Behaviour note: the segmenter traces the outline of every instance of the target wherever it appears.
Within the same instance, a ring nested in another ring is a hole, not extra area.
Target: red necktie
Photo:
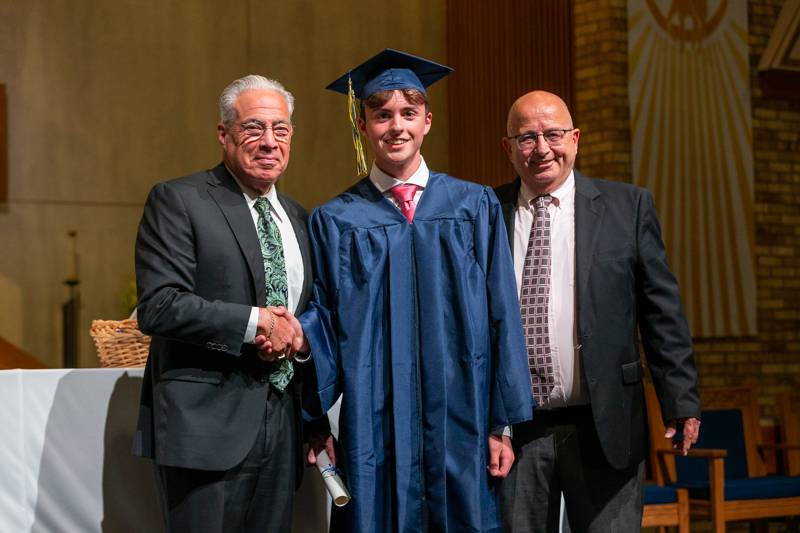
[[[390,191],[398,203],[402,213],[407,219],[410,224],[413,220],[416,206],[413,201],[418,186],[414,184],[401,184],[393,187]]]

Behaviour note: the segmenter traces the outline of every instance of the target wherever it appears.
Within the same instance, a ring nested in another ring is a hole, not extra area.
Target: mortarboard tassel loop
[[[356,155],[356,159],[357,173],[358,177],[363,177],[367,175],[368,171],[363,143],[362,134],[358,127],[357,120],[358,116],[357,112],[355,95],[352,86],[352,81],[348,76],[348,108],[349,118],[353,136],[353,143]]]

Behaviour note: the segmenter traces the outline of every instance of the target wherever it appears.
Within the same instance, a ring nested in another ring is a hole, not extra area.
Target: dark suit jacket
[[[621,469],[642,461],[647,451],[647,427],[642,380],[643,374],[637,340],[637,326],[666,420],[700,416],[692,342],[681,304],[677,282],[669,267],[652,196],[647,190],[628,184],[591,179],[575,171],[576,320],[583,370],[596,428],[605,456],[613,467]],[[513,253],[514,215],[521,183],[520,178],[495,190],[502,205]]]
[[[257,232],[243,194],[223,164],[213,169],[159,184],[152,189],[146,203],[136,242],[136,271],[139,296],[138,317],[141,330],[153,337],[146,367],[133,453],[152,458],[160,465],[207,470],[228,470],[243,460],[255,441],[266,405],[269,368],[243,340],[252,306],[262,306],[266,300],[265,275]],[[305,209],[281,194],[278,198],[289,216],[302,252],[305,280],[297,312],[302,312],[311,294],[312,278]],[[295,397],[299,452],[302,446],[299,415],[300,389],[305,365],[295,364],[295,376],[288,390]],[[298,453],[298,481],[302,472],[302,453]]]

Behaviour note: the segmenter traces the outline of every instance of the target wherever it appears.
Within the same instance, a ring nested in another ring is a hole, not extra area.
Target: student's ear
[[[432,124],[432,112],[429,111],[426,116],[425,119],[425,126],[424,135],[427,135],[431,128]]]

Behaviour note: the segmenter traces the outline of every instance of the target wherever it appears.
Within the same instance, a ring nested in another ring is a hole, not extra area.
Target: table
[[[163,531],[150,461],[131,456],[131,445],[136,421],[143,369],[60,369],[56,370],[0,370],[0,532],[152,532]],[[327,497],[318,474],[309,468],[295,503],[295,533],[314,533],[327,531]]]

